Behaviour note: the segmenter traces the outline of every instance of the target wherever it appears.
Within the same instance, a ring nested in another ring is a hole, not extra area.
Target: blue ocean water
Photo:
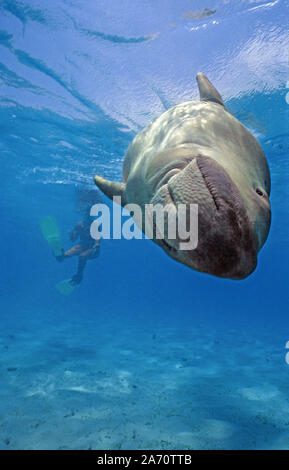
[[[286,343],[289,339],[288,264],[288,109],[286,94],[289,90],[288,44],[288,2],[284,0],[267,1],[199,0],[118,2],[114,0],[0,0],[1,156],[1,270],[0,449],[256,449],[289,448],[289,365],[285,362]],[[100,257],[88,263],[83,281],[69,297],[61,296],[54,285],[75,273],[76,258],[57,264],[40,232],[39,218],[52,214],[58,222],[66,249],[72,245],[67,234],[79,219],[76,209],[76,191],[78,187],[93,189],[94,173],[120,182],[123,156],[132,139],[144,126],[171,106],[198,97],[195,75],[200,71],[207,75],[222,95],[227,107],[256,137],[267,156],[272,178],[272,225],[269,237],[260,254],[257,270],[244,281],[223,280],[192,271],[171,259],[149,240],[102,240]]]

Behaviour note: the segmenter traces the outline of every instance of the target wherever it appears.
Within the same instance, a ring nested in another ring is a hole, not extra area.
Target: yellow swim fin
[[[47,216],[40,219],[39,222],[42,233],[44,237],[47,241],[52,250],[55,257],[63,256],[63,252],[60,233],[58,226],[54,217],[50,216]]]
[[[75,287],[76,286],[71,283],[71,279],[68,279],[61,281],[56,285],[56,289],[62,294],[64,295],[68,295],[72,293]]]

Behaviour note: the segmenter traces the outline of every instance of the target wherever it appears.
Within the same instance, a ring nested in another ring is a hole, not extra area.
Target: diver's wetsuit
[[[72,257],[78,255],[78,266],[76,274],[72,278],[71,280],[73,284],[78,284],[82,281],[83,273],[87,260],[96,258],[99,253],[99,241],[92,238],[90,234],[90,222],[81,221],[76,224],[74,228],[70,233],[70,238],[72,242],[76,241],[78,237],[80,239],[80,243],[74,246],[70,249],[64,252],[62,257],[57,260],[61,261],[67,258]]]

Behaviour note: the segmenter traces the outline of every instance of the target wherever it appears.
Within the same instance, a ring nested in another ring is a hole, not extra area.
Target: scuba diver
[[[79,238],[79,243],[75,245],[67,251],[62,250],[62,254],[54,257],[58,260],[57,261],[61,262],[68,258],[75,256],[78,256],[78,266],[76,274],[71,278],[70,282],[74,285],[78,284],[82,281],[83,277],[83,272],[86,264],[88,260],[96,258],[99,254],[99,240],[94,240],[90,235],[90,230],[91,220],[85,219],[76,224],[74,228],[70,233],[70,238],[73,243]]]
[[[77,210],[83,218],[78,222],[70,232],[70,240],[73,242],[79,241],[73,247],[65,251],[62,244],[59,230],[55,219],[51,216],[43,217],[40,221],[40,225],[42,233],[50,246],[57,261],[61,262],[74,256],[78,256],[78,264],[76,273],[69,279],[60,282],[55,286],[62,294],[67,295],[73,291],[75,286],[81,282],[83,278],[83,274],[87,261],[98,257],[100,249],[100,240],[93,239],[90,234],[90,227],[93,220],[90,214],[91,206],[100,202],[100,196],[98,192],[94,190],[89,190],[77,189]]]

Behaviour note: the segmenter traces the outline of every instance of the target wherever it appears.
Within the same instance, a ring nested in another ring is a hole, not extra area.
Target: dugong
[[[269,198],[270,192],[270,174],[266,158],[259,144],[250,132],[234,117],[226,110],[221,96],[204,74],[198,73],[196,77],[201,101],[189,101],[175,106],[165,112],[142,130],[133,140],[126,153],[123,165],[123,183],[110,181],[95,175],[95,183],[108,197],[121,196],[122,205],[134,203],[144,209],[146,204],[175,204],[198,204],[198,243],[196,249],[186,250],[179,250],[180,239],[160,239],[154,238],[154,242],[161,246],[169,256],[195,270],[223,278],[244,279],[255,270],[257,263],[257,254],[267,239],[270,227],[271,213]]]

